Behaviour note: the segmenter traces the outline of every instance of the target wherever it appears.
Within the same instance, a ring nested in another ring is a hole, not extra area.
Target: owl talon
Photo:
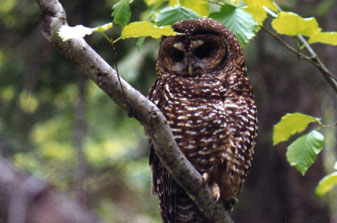
[[[220,189],[217,183],[214,183],[211,185],[213,200],[214,198],[215,202],[219,201],[220,197]]]
[[[203,173],[202,176],[203,182],[208,182],[209,180],[209,174],[207,173]]]

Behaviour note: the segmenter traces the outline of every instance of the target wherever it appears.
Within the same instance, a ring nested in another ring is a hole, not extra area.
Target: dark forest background
[[[94,210],[106,222],[117,222],[152,223],[159,222],[157,198],[150,194],[150,169],[148,165],[148,145],[142,126],[111,101],[100,89],[89,80],[44,39],[39,28],[40,10],[35,2],[26,0],[0,0],[0,154],[20,169],[33,174],[52,183],[58,190],[66,192],[83,204]],[[325,130],[325,149],[304,177],[295,169],[290,167],[285,158],[286,144],[272,147],[272,128],[286,112],[301,112],[322,118],[327,124],[336,119],[337,107],[336,95],[315,67],[297,57],[264,32],[260,31],[256,38],[244,48],[250,78],[253,84],[259,112],[259,136],[253,166],[246,183],[239,197],[239,202],[232,214],[235,222],[246,223],[303,223],[314,223],[337,222],[336,200],[333,192],[322,198],[318,198],[314,193],[317,182],[324,176],[331,171],[336,160],[336,133],[333,128]],[[120,75],[145,95],[155,78],[155,63],[158,44],[157,40],[147,40],[138,52],[135,39],[119,41],[113,49],[100,33],[85,38],[101,56],[113,66],[116,57]],[[91,27],[110,22],[111,7],[116,0],[61,1],[67,13],[69,25],[81,24]],[[291,10],[304,17],[315,16],[326,31],[337,31],[337,0],[280,0],[277,1],[284,10]],[[333,74],[337,75],[337,48],[314,43],[313,47]],[[142,0],[135,0],[132,6],[132,21],[141,19],[146,6]],[[117,39],[121,30],[117,27],[106,33]],[[296,38],[283,38],[296,46]],[[272,29],[266,20],[266,27]]]

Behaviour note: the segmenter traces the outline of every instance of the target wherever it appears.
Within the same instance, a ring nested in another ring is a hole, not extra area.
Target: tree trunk
[[[86,79],[83,74],[79,74],[77,78],[78,89],[78,93],[75,108],[75,119],[74,142],[74,146],[76,151],[76,155],[77,161],[75,172],[75,184],[76,196],[77,200],[81,205],[86,206],[86,194],[84,189],[85,171],[85,161],[83,151],[83,141],[85,133],[85,117],[84,119],[85,111],[85,85]]]

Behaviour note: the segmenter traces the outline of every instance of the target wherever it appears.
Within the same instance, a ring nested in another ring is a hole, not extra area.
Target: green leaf
[[[178,21],[186,19],[195,19],[200,17],[197,13],[192,10],[182,6],[180,6],[176,5],[178,6],[169,7],[162,10],[159,13],[155,19],[155,21],[158,25],[163,26],[167,25],[171,25]]]
[[[260,25],[262,25],[264,21],[267,17],[267,13],[264,7],[268,8],[274,11],[278,11],[272,0],[258,0],[260,1],[252,0],[244,0],[247,6],[248,7],[244,10],[251,14],[258,23]]]
[[[321,28],[320,28],[316,19],[312,17],[308,18],[303,18],[296,14],[291,12],[282,12],[278,14],[278,17],[273,20],[272,25],[275,30],[280,34],[283,34],[291,36],[296,36],[300,34],[307,36],[310,36],[321,31]]]
[[[308,168],[312,165],[315,160],[317,156],[323,148],[323,144],[324,136],[319,132],[315,130],[314,130],[304,135],[295,140],[290,146],[288,146],[286,155],[288,162],[291,166],[293,166],[303,175],[305,174]]]
[[[304,131],[310,123],[317,122],[319,122],[319,118],[318,118],[300,113],[288,113],[281,118],[280,122],[278,122],[275,126],[274,124],[273,135],[273,145],[276,145],[281,142],[286,141],[293,135],[300,132]]]
[[[266,7],[274,11],[278,11],[277,7],[276,6],[273,2],[273,0],[244,0],[245,4],[249,7],[256,8],[261,8]]]
[[[331,45],[337,46],[337,32],[318,32],[320,33],[316,33],[310,36],[309,42],[310,44],[314,43],[318,43],[318,42]]]
[[[209,3],[207,1],[201,0],[192,0],[194,1],[188,0],[180,0],[180,5],[190,9],[197,13],[198,15],[207,17],[209,14]]]
[[[234,5],[238,5],[239,4],[241,0],[227,0],[226,3]]]
[[[161,26],[159,27],[147,21],[142,21],[140,22],[133,22],[124,27],[122,31],[121,38],[124,39],[129,38],[150,37],[155,38],[159,38],[162,36],[170,36],[177,35],[177,34],[173,29],[171,26]]]
[[[130,4],[129,0],[121,0],[117,2],[117,3],[113,5],[113,11],[111,15],[113,18],[113,22],[120,25],[122,27],[126,26],[128,24],[131,17],[131,13]]]
[[[145,2],[147,6],[151,6],[155,4],[157,1],[158,0],[145,0]]]
[[[259,26],[260,24],[261,26],[267,17],[267,12],[262,8],[258,8],[248,7],[244,9],[246,10],[245,11],[252,15],[254,19],[258,22]]]
[[[255,37],[258,28],[258,24],[251,15],[244,10],[230,5],[224,5],[219,12],[211,13],[209,17],[217,20],[224,24],[231,32],[235,35],[242,47],[251,39]]]
[[[337,185],[337,171],[331,173],[320,180],[315,190],[315,192],[319,197],[323,196],[335,186]]]
[[[139,51],[142,46],[143,45],[146,38],[147,37],[140,37],[137,41],[136,45],[138,50]]]

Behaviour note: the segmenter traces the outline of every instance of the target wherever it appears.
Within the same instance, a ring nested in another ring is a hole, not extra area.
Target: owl
[[[181,35],[163,37],[160,43],[156,67],[157,79],[149,91],[148,98],[162,111],[166,118],[176,141],[180,149],[191,163],[201,174],[205,182],[211,187],[214,200],[221,200],[227,209],[231,209],[235,202],[249,170],[253,156],[257,132],[257,112],[251,84],[246,75],[247,70],[241,47],[234,35],[222,24],[214,20],[206,18],[183,20],[174,24],[173,29]],[[164,168],[152,147],[150,153],[150,164],[152,171],[152,182],[153,192],[159,196],[159,204],[163,223],[207,223],[207,220],[184,191]]]

